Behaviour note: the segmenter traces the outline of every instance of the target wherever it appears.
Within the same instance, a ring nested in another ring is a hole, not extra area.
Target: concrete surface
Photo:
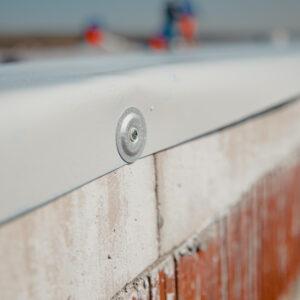
[[[300,147],[300,102],[286,108],[228,129],[162,152],[155,155],[158,184],[157,190],[159,205],[159,210],[163,223],[160,233],[160,254],[166,253],[171,250],[174,246],[178,245],[197,230],[203,228],[212,220],[235,204],[240,198],[256,181],[260,177],[274,167],[289,158],[291,154]]]
[[[108,299],[128,282],[158,258],[155,190],[153,160],[151,156],[133,165],[127,166],[93,182],[61,198],[54,202],[12,222],[0,227],[0,299]]]

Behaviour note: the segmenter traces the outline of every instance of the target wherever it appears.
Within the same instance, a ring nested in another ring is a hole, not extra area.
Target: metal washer
[[[146,137],[147,133],[145,120],[141,112],[137,108],[131,107],[124,111],[118,122],[116,132],[116,141],[117,147],[119,154],[124,161],[131,163],[138,159],[141,155],[144,149],[146,141]]]

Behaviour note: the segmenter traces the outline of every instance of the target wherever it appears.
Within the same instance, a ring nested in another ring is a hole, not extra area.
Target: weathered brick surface
[[[207,300],[221,299],[256,300],[295,299],[290,295],[300,295],[291,290],[300,274],[300,163],[274,170],[259,180],[240,200],[237,205],[228,210],[226,214],[212,223],[199,233],[172,252],[161,262],[144,275],[150,278],[151,286],[150,299]]]
[[[176,279],[174,256],[169,256],[151,271],[150,275],[151,289],[151,299],[156,300],[170,300],[175,299],[176,293]]]
[[[224,272],[227,270],[223,270],[224,266],[222,263],[222,252],[227,250],[224,248],[222,233],[220,230],[220,228],[223,224],[219,222],[212,225],[209,230],[213,235],[209,234],[209,236],[200,240],[200,245],[198,248],[197,254],[199,258],[200,277],[201,299],[205,300],[212,299],[221,299],[223,295],[223,292],[226,282],[222,276],[222,272],[226,273]]]
[[[271,193],[265,190],[266,184],[261,187],[261,205],[262,210],[260,215],[262,228],[261,237],[261,253],[259,254],[261,258],[261,297],[264,299],[276,299],[296,277],[299,271],[300,263],[300,259],[299,255],[300,251],[300,167],[294,169],[289,173],[283,172],[280,184],[277,178],[280,175],[276,174],[265,179],[272,182],[272,186]]]
[[[184,254],[179,256],[177,263],[177,287],[178,291],[177,296],[179,300],[186,299],[199,299],[201,292],[201,287],[200,264],[200,260],[198,255],[195,251],[195,253]]]

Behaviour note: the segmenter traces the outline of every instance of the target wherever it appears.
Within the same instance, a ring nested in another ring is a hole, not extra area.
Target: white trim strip
[[[0,187],[1,191],[0,214],[0,222],[4,222],[18,215],[47,202],[125,164],[116,150],[115,133],[118,120],[127,107],[136,107],[143,113],[147,127],[147,140],[143,156],[145,156],[188,140],[279,104],[300,94],[300,52],[279,56],[255,56],[233,59],[202,61],[196,59],[192,62],[156,66],[112,74],[87,76],[53,84],[32,86],[25,89],[12,89],[12,83],[8,89],[3,88],[0,93]]]

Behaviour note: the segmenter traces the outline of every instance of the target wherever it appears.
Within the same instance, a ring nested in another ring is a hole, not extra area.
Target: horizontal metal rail
[[[125,164],[118,152],[116,137],[120,118],[127,109],[134,106],[141,114],[147,130],[142,156],[146,156],[189,140],[275,107],[300,96],[300,52],[298,47],[287,49],[274,49],[264,46],[256,48],[251,46],[237,49],[225,48],[221,51],[207,49],[163,55],[142,54],[116,57],[73,59],[65,61],[37,62],[1,67],[0,72],[0,187],[1,192],[0,209],[0,222],[2,223],[27,211],[44,204],[94,179],[120,167]],[[131,138],[134,140],[136,133],[133,129]]]

